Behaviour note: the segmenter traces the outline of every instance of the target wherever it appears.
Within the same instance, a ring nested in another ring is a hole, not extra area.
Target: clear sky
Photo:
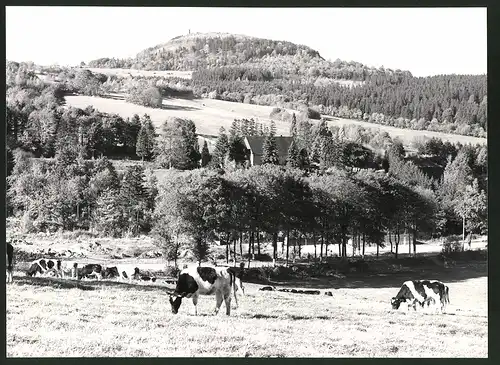
[[[105,7],[6,7],[6,56],[8,60],[29,61],[44,65],[54,64],[73,65],[103,57],[133,57],[141,50],[166,42],[174,37],[192,32],[225,32],[293,42],[306,45],[316,50],[326,59],[354,60],[370,66],[409,70],[415,77],[442,74],[483,74],[487,72],[487,8],[246,8],[155,8],[139,7],[135,8]]]

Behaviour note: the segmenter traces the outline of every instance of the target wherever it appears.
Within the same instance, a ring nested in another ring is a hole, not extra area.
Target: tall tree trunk
[[[255,260],[255,232],[256,231],[252,230],[251,235],[252,254],[252,260]]]
[[[388,233],[390,245],[391,245],[391,253],[394,253],[393,248],[392,235],[390,230]]]
[[[252,236],[249,231],[248,238],[248,268],[250,268],[250,264],[252,256],[251,251],[252,246],[251,242]]]
[[[233,238],[233,259],[236,266],[236,245],[237,239],[235,238]]]
[[[398,249],[400,241],[400,234],[399,229],[398,227],[396,231],[395,244],[395,257],[397,260],[398,256]]]
[[[466,220],[465,215],[461,218],[463,218],[463,230],[462,235],[463,233],[462,251],[464,251],[465,241],[465,228]]]
[[[276,260],[277,258],[277,234],[275,231],[272,235],[273,245],[273,259]]]
[[[378,242],[377,244],[377,254],[376,252],[377,259],[379,256],[379,250],[380,246]]]
[[[289,254],[289,231],[287,228],[286,237],[286,256],[285,263],[286,261],[286,266],[288,266]]]
[[[416,225],[414,225],[413,233],[412,237],[413,249],[413,254],[415,258],[416,256],[416,250],[417,240],[416,238],[417,234]]]
[[[229,264],[229,253],[230,249],[229,251],[230,244],[229,237],[229,233],[226,233],[226,263]]]
[[[323,257],[323,253],[324,237],[324,231],[321,232],[321,238],[320,251],[320,255],[321,261]]]
[[[364,258],[365,254],[365,233],[363,233],[363,239],[362,243],[363,241],[362,250],[362,258]]]
[[[299,236],[298,246],[298,250],[299,260],[301,257],[302,244],[300,238]],[[308,244],[307,243],[307,237],[304,236],[304,245]]]
[[[410,236],[410,230],[406,231],[408,232],[407,235],[409,251],[409,256],[411,256],[411,245],[412,247]]]
[[[314,258],[317,259],[317,248],[316,235],[313,231],[313,235],[314,249]]]
[[[352,240],[352,247],[353,251],[352,253],[352,257],[355,257],[356,244],[357,244],[358,235],[357,233],[353,235]]]
[[[257,247],[259,257],[261,255],[260,244],[260,232],[258,229],[257,234]]]
[[[328,232],[326,232],[325,241],[325,255],[323,256],[328,257],[328,246],[330,237],[330,233]]]
[[[348,239],[347,234],[347,228],[344,228],[343,230],[343,234],[342,251],[343,257],[347,257],[347,243]]]
[[[243,232],[240,232],[240,237],[239,241],[240,247],[240,255],[243,260],[243,245],[242,247],[243,241]]]

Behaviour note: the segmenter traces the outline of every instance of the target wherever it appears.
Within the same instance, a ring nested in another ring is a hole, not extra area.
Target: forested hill
[[[211,97],[228,101],[283,107],[293,109],[313,108],[322,113],[336,117],[355,119],[403,128],[462,134],[485,138],[487,134],[487,75],[441,75],[429,77],[414,77],[407,71],[368,67],[358,62],[330,61],[323,59],[318,52],[306,46],[285,42],[228,34],[210,33],[206,34],[195,34],[177,37],[166,43],[142,51],[133,59],[124,60],[112,59],[101,59],[90,62],[88,66],[100,68],[131,68],[147,70],[194,70],[191,80],[183,81],[184,87],[191,88],[194,96]]]
[[[408,71],[395,70],[369,67],[354,61],[348,62],[337,60],[333,62],[323,59],[318,52],[306,46],[284,41],[279,41],[246,36],[223,33],[209,33],[203,34],[198,33],[176,37],[164,44],[158,45],[139,52],[135,58],[126,59],[102,58],[88,62],[88,66],[96,68],[127,68],[149,70],[195,70],[212,69],[226,66],[233,67],[264,69],[268,79],[290,78],[289,77],[338,79],[363,81],[374,75],[383,75],[388,76],[397,75],[412,76]]]

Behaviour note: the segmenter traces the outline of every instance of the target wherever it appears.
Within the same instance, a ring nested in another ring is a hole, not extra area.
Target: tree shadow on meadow
[[[161,109],[166,110],[186,111],[196,111],[201,110],[200,108],[196,107],[184,106],[168,104],[162,104]]]
[[[329,320],[333,318],[332,316],[318,315],[292,315],[294,314],[286,315],[267,314],[259,313],[252,314],[245,314],[240,316],[251,319],[274,319],[291,320],[295,321],[306,320],[318,319],[325,320]]]
[[[132,283],[112,280],[85,280],[65,279],[50,277],[40,277],[18,276],[14,276],[13,284],[18,285],[28,285],[44,287],[51,287],[59,289],[78,289],[88,291],[95,290],[99,288],[117,288],[129,290],[150,291],[156,291],[161,290],[168,294],[168,292],[174,289],[166,285],[150,283],[148,284],[143,284],[144,282],[133,281]]]
[[[309,289],[346,289],[369,288],[387,288],[400,287],[404,281],[411,280],[439,280],[445,283],[453,283],[475,278],[488,277],[488,269],[487,262],[475,262],[467,264],[458,264],[450,268],[438,267],[420,267],[410,268],[396,272],[378,273],[369,272],[361,273],[351,273],[342,278],[330,277],[322,277],[298,279],[292,279],[284,281],[272,280],[268,283],[260,282],[255,284],[268,285],[272,285],[282,287],[297,287]]]
[[[40,277],[18,276],[14,276],[13,283],[8,285],[27,285],[43,287],[50,287],[58,289],[75,289],[75,288],[86,291],[95,290],[95,288],[85,283],[79,282],[75,280],[69,280],[57,278],[47,277]]]

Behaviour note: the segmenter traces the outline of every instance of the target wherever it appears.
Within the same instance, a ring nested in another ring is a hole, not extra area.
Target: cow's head
[[[399,309],[401,302],[400,300],[395,297],[394,296],[391,300],[391,304],[393,309]]]
[[[182,297],[177,295],[170,295],[169,297],[169,301],[171,305],[171,309],[173,314],[177,314],[182,301]],[[175,298],[175,299],[172,298],[176,297]]]

